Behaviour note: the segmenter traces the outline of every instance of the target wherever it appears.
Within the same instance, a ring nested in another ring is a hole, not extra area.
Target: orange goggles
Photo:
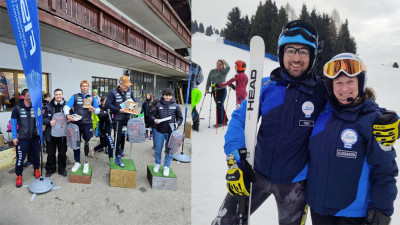
[[[324,65],[323,72],[324,76],[328,78],[333,79],[337,77],[341,72],[345,73],[347,76],[352,77],[356,76],[362,72],[366,72],[367,71],[366,66],[364,63],[355,59],[338,59],[330,61]]]

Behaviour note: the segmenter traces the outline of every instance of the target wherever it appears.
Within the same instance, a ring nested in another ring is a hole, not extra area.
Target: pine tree
[[[225,32],[225,30],[223,29],[221,29],[220,34],[221,37],[226,37]]]
[[[238,7],[234,7],[228,14],[228,21],[226,24],[225,32],[226,38],[227,39],[236,42],[240,43],[242,38],[243,32],[240,28],[242,27],[241,13],[239,8]]]
[[[202,23],[200,23],[199,27],[198,32],[203,33],[204,33],[204,27]]]
[[[394,62],[393,67],[394,68],[399,68],[399,66],[397,62]]]
[[[307,8],[305,4],[303,4],[302,7],[299,19],[302,20],[309,22],[311,21],[310,16],[308,12]]]
[[[219,33],[218,29],[214,29],[214,33],[218,35],[219,35]]]
[[[198,25],[196,20],[193,22],[192,21],[191,31],[193,35],[195,33],[198,32],[198,28],[199,30]]]
[[[207,26],[206,33],[204,33],[208,36],[211,36],[213,34],[213,30],[211,24],[208,28]]]
[[[275,3],[270,0],[266,0],[264,5],[260,2],[254,17],[252,17],[251,26],[249,34],[250,37],[257,35],[261,36],[264,39],[266,52],[272,53],[276,53],[276,46],[280,32],[283,27],[277,27],[276,23],[278,16],[278,10]]]
[[[350,36],[350,32],[348,26],[348,20],[346,19],[345,23],[343,23],[339,31],[337,40],[336,41],[336,47],[335,52],[341,53],[342,52],[347,52],[356,54],[357,52],[356,42],[355,42],[354,38]]]

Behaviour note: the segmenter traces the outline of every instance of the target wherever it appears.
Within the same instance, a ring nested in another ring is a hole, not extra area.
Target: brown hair
[[[151,93],[147,93],[146,96],[144,103],[145,102],[149,101],[147,99],[147,94],[151,95],[150,96],[150,102],[153,102],[153,97]]]

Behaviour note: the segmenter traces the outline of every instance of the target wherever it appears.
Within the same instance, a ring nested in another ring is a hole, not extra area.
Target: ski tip
[[[260,42],[260,41],[264,42],[263,38],[259,36],[253,36],[251,39],[250,44],[250,46],[252,42]]]

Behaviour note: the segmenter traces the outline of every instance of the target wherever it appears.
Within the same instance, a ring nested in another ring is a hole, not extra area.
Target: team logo
[[[40,108],[38,108],[37,113],[38,117],[39,116],[41,115],[41,111]]]
[[[348,149],[351,149],[353,144],[355,144],[357,142],[358,136],[356,132],[352,129],[345,129],[341,134],[341,139],[344,144],[344,147]]]
[[[310,118],[312,113],[314,112],[314,105],[311,101],[307,101],[305,102],[304,102],[302,106],[302,110],[305,115],[305,118]]]

